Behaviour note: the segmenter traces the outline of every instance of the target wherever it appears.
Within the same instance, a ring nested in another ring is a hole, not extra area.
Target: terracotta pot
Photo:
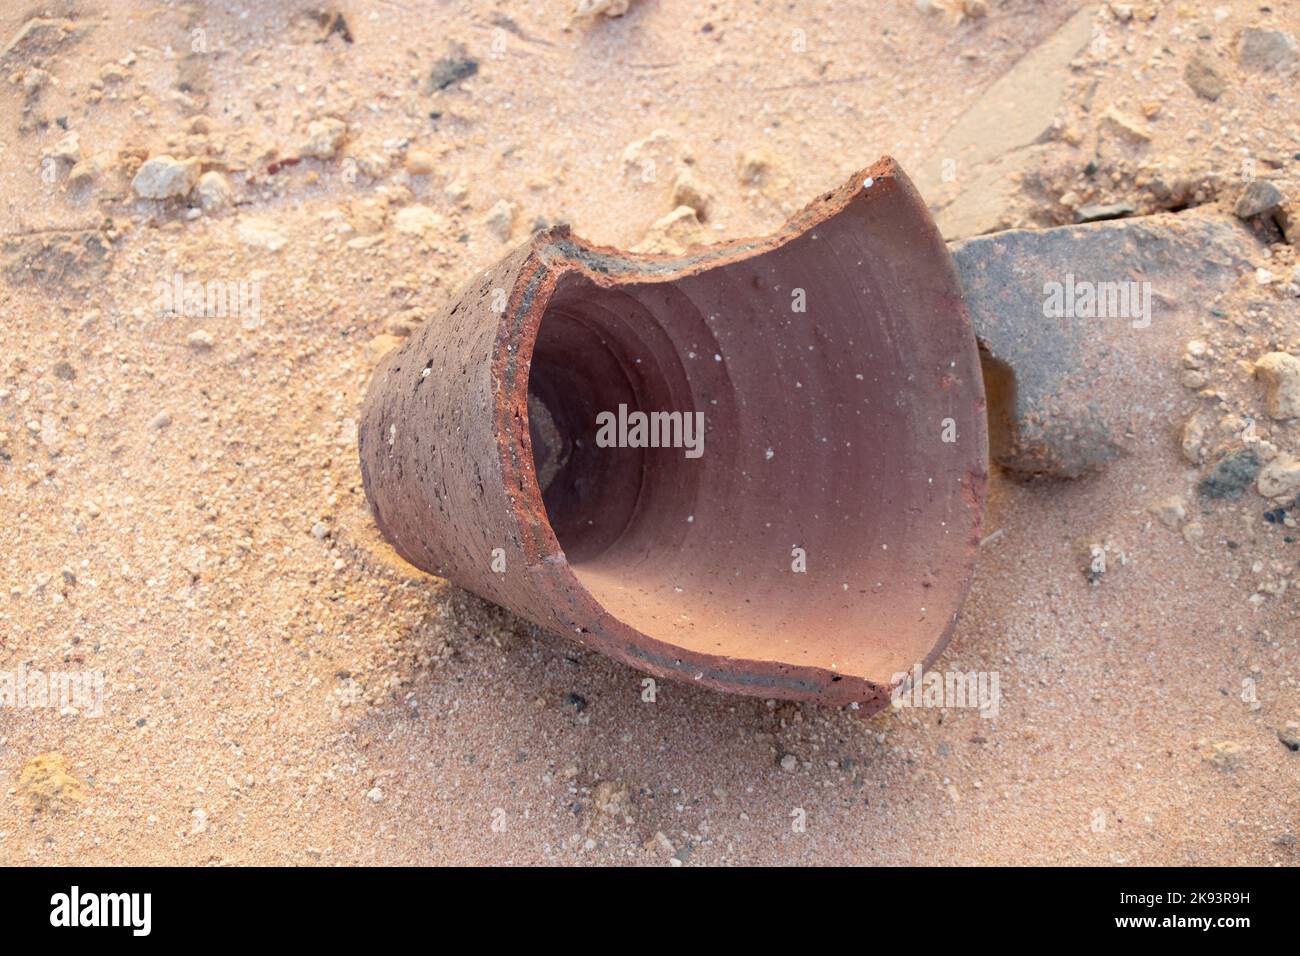
[[[379,365],[366,399],[359,433],[362,473],[377,525],[404,558],[525,618],[647,672],[737,693],[878,708],[913,663],[930,664],[946,642],[969,584],[978,545],[988,465],[984,397],[977,347],[951,258],[924,204],[902,171],[888,157],[812,203],[772,237],[693,249],[681,257],[635,255],[589,245],[560,227],[538,235],[501,261]],[[679,419],[653,418],[672,447],[636,447],[636,412],[678,413]],[[703,442],[687,427],[703,418]]]

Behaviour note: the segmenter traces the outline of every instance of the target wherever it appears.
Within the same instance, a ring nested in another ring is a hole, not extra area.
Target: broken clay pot
[[[361,472],[377,525],[403,557],[536,623],[650,673],[743,694],[879,708],[912,665],[931,663],[945,645],[968,587],[978,546],[987,471],[986,420],[978,350],[951,257],[915,188],[887,157],[809,205],[774,236],[694,249],[680,257],[635,255],[589,245],[560,227],[536,236],[474,282],[454,303],[380,363],[368,392],[360,429]]]

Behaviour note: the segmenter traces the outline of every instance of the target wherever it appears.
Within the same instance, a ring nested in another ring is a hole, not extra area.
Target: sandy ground
[[[103,672],[104,709],[0,708],[0,864],[858,863],[1296,864],[1300,834],[1300,757],[1278,739],[1300,716],[1297,531],[1252,490],[1235,502],[1201,502],[1178,436],[1198,408],[1221,441],[1249,415],[1276,446],[1300,456],[1300,425],[1269,421],[1248,361],[1273,348],[1300,352],[1297,300],[1249,271],[1221,306],[1230,318],[1186,330],[1210,342],[1215,395],[1178,394],[1175,414],[1131,456],[1078,483],[991,480],[986,545],[944,668],[1000,672],[1003,703],[996,719],[965,709],[887,711],[872,718],[662,684],[656,702],[642,701],[641,676],[403,565],[376,535],[366,509],[355,454],[355,416],[377,354],[544,220],[607,244],[632,245],[672,206],[671,182],[686,167],[714,194],[702,229],[718,240],[770,231],[800,204],[885,152],[917,165],[980,93],[1077,10],[1077,4],[1007,0],[963,21],[901,3],[639,1],[625,17],[572,21],[561,4],[350,1],[342,7],[353,43],[302,4],[13,3],[0,10],[0,626],[0,670]],[[1116,103],[1148,125],[1147,154],[1231,173],[1244,155],[1300,193],[1294,77],[1237,73],[1233,37],[1260,23],[1300,35],[1294,5],[1147,3],[1096,15],[1102,38],[1073,68],[1060,129],[1014,223],[1068,222],[1069,204],[1050,202],[1088,160],[1102,105]],[[139,199],[130,185],[144,158],[164,153],[224,176],[232,203]],[[160,289],[180,274],[186,282],[245,284],[259,299],[235,315],[159,313]],[[1230,86],[1216,103],[1197,97],[1180,78],[1190,43],[1214,52]],[[1199,533],[1164,526],[1148,508],[1180,495]],[[326,116],[347,124],[341,141],[297,159]],[[1108,573],[1088,582],[1088,542],[1112,544]],[[1087,201],[1123,199],[1139,177],[1116,159],[1113,192]],[[1260,267],[1289,270],[1291,249],[1260,244]],[[433,90],[452,62],[479,67]],[[66,22],[41,26],[9,48],[32,16]],[[1231,205],[1226,186],[1197,200]]]

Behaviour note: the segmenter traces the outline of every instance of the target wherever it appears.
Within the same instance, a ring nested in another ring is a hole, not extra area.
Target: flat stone
[[[1116,138],[1134,145],[1142,145],[1150,140],[1150,134],[1137,119],[1122,111],[1115,106],[1111,106],[1102,115],[1100,122],[1101,129]]]
[[[1054,34],[1023,57],[966,110],[942,139],[934,162],[920,168],[926,172],[917,174],[917,181],[941,177],[943,157],[976,165],[1040,141],[1048,131],[1062,102],[1069,73],[1069,64],[1092,38],[1094,8],[1088,7],[1075,14]]]
[[[1137,207],[1128,201],[1109,204],[1097,204],[1081,206],[1076,212],[1076,220],[1080,223],[1085,223],[1117,219],[1131,215],[1137,211]]]
[[[991,419],[990,452],[999,466],[1021,474],[1076,477],[1099,469],[1166,422],[1168,402],[1182,391],[1178,356],[1204,314],[1205,304],[1232,285],[1248,264],[1254,248],[1248,231],[1234,219],[1195,211],[1040,230],[1012,230],[950,244],[985,360],[984,373]],[[1089,307],[1081,291],[1086,287],[1101,293],[1102,310]],[[1120,284],[1132,283],[1128,300],[1118,298]]]
[[[931,207],[943,236],[948,240],[978,235],[1004,228],[1004,220],[1018,186],[1019,177],[1032,165],[1038,145],[1049,138],[1071,74],[1070,63],[1092,39],[1096,7],[1090,5],[1074,14],[1054,34],[1024,56],[965,111],[944,136],[928,160],[912,171],[913,182]]]

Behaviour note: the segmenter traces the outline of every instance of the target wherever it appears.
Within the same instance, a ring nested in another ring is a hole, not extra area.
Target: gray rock
[[[1198,492],[1204,497],[1215,500],[1238,500],[1242,494],[1255,480],[1260,470],[1261,464],[1254,450],[1250,449],[1243,449],[1228,455],[1221,459],[1210,473],[1202,479],[1198,485]]]
[[[429,88],[431,92],[440,91],[476,74],[479,69],[479,62],[468,57],[464,47],[457,43],[452,43],[450,51],[450,55],[434,63],[429,75]]]
[[[1235,284],[1254,252],[1253,239],[1235,220],[1199,211],[1039,230],[1012,230],[950,244],[983,356],[989,411],[991,457],[1003,468],[1021,474],[1072,478],[1092,472],[1133,448],[1153,428],[1152,409],[1164,407],[1180,389],[1177,364],[1170,361],[1204,316],[1205,304]],[[1128,283],[1129,309],[1091,309],[1073,295],[1074,288],[1089,285],[1101,301],[1106,285],[1117,288]],[[1058,310],[1052,305],[1057,293],[1075,307]],[[1132,308],[1134,294],[1142,300],[1137,315]],[[1245,488],[1259,470],[1254,471],[1239,486]]]
[[[1239,218],[1246,219],[1276,211],[1285,201],[1285,197],[1278,187],[1269,181],[1256,179],[1251,182],[1238,200],[1234,211]]]
[[[1138,207],[1128,201],[1109,204],[1097,204],[1082,206],[1076,212],[1076,220],[1080,223],[1085,223],[1123,218],[1136,212]]]
[[[1282,31],[1256,28],[1250,28],[1243,31],[1239,52],[1239,62],[1244,69],[1256,71],[1287,72],[1300,63],[1300,51],[1294,38]]]

